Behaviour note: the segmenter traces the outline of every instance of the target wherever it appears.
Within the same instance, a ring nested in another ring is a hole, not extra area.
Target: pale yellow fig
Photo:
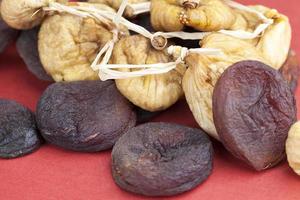
[[[214,86],[219,78],[226,68],[237,62],[244,60],[255,60],[270,64],[264,58],[259,51],[256,50],[255,46],[246,41],[222,34],[218,33],[214,33],[205,37],[202,42],[202,48],[214,48],[222,50],[224,55],[210,55],[190,54],[185,60],[186,64],[188,68],[183,79],[183,89],[189,106],[197,122],[203,130],[205,130],[208,134],[217,139],[219,138],[213,122],[212,105],[212,98]]]
[[[118,10],[122,2],[122,0],[88,0],[88,2],[93,3],[100,3],[108,5],[113,8],[117,10]],[[134,13],[132,12],[134,12],[133,8],[132,8],[129,6],[127,6],[125,11],[124,15],[129,18],[134,17]],[[128,4],[135,4],[147,2],[151,1],[149,0],[128,0]]]
[[[276,10],[267,8],[262,6],[255,6],[256,9],[262,12],[269,18],[274,20],[274,23],[263,33],[262,37],[258,38],[258,41],[256,46],[258,50],[262,52],[264,58],[268,60],[273,68],[278,69],[283,65],[287,58],[290,49],[292,34],[291,26],[288,18],[284,15],[277,12]]]
[[[234,24],[236,19],[236,15],[233,9],[228,6],[223,0],[169,0],[151,0],[151,21],[152,25],[155,30],[164,31],[181,31],[186,25],[200,31],[217,31],[223,29],[230,29]]]
[[[290,128],[288,136],[286,143],[286,150],[287,158],[289,165],[294,171],[296,173],[299,175],[300,175],[300,122],[298,121]]]
[[[1,5],[1,14],[3,19],[10,27],[23,30],[24,29],[30,29],[40,24],[43,19],[45,15],[45,13],[42,8],[47,6],[50,2],[54,2],[63,3],[67,2],[67,0],[2,0]]]
[[[112,39],[112,34],[110,30],[112,28],[105,25],[100,22],[90,18],[83,18],[69,14],[54,14],[56,15],[46,17],[41,26],[38,38],[38,48],[41,61],[48,74],[52,76],[55,81],[65,81],[90,80],[99,79],[97,72],[93,71],[90,66],[99,50],[110,40]],[[98,3],[97,8],[105,10],[114,11],[114,10],[107,6]],[[128,30],[124,28],[123,29],[124,34],[128,34]]]
[[[178,65],[175,69],[167,73],[156,75],[149,75],[141,77],[128,78],[124,79],[117,79],[116,82],[117,87],[121,93],[133,103],[139,107],[149,111],[157,111],[164,110],[176,103],[179,98],[183,96],[183,92],[181,84],[183,75],[185,71],[185,67],[182,65]],[[139,35],[134,35],[121,39],[115,46],[112,57],[111,62],[115,64],[143,64],[166,63],[174,60],[164,51],[159,51],[153,48],[149,39]],[[123,71],[126,72],[139,69],[120,68],[119,71]]]

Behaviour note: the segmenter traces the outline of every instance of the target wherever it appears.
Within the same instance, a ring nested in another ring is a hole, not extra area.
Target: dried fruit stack
[[[130,0],[126,1],[92,0],[85,2],[68,2],[64,0],[2,0],[1,5],[2,16],[0,50],[19,34],[16,29],[22,30],[17,42],[17,49],[30,71],[42,80],[57,81],[46,89],[37,106],[36,118],[31,112],[14,102],[3,100],[0,103],[4,112],[0,115],[1,132],[0,143],[0,156],[7,158],[22,156],[36,150],[42,142],[41,138],[51,144],[73,151],[95,152],[113,148],[112,153],[112,172],[115,183],[125,190],[149,196],[170,196],[190,190],[206,180],[212,171],[213,163],[213,153],[212,146],[207,134],[220,141],[230,153],[256,170],[265,170],[281,162],[285,156],[285,146],[290,165],[298,174],[300,158],[299,124],[292,125],[296,120],[296,106],[293,92],[296,88],[300,70],[295,54],[290,48],[292,31],[287,17],[275,10],[262,6],[245,6],[229,0],[180,0],[176,1],[162,0]],[[146,123],[152,117],[171,106],[184,96],[201,129],[194,129],[175,124],[161,123]],[[142,124],[135,127],[137,122]]]

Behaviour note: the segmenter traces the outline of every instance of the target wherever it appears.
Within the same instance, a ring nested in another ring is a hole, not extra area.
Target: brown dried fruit
[[[0,158],[13,158],[23,156],[33,152],[39,148],[42,142],[40,137],[39,137],[34,115],[30,110],[19,104],[13,101],[1,99],[0,102],[0,111],[1,109],[0,118]]]
[[[1,14],[5,22],[10,26],[16,29],[30,29],[40,24],[43,19],[43,18],[45,16],[45,12],[41,9],[46,6],[51,2],[55,2],[64,3],[68,1],[66,0],[2,0],[1,7]]]
[[[116,84],[121,93],[132,102],[132,103],[145,110],[154,112],[166,109],[174,104],[183,94],[181,84],[183,75],[185,71],[185,66],[179,64],[176,69],[164,74],[154,75],[150,75],[141,77],[121,79],[116,80]],[[173,61],[171,57],[164,51],[159,51],[153,48],[150,41],[145,37],[138,35],[122,38],[115,46],[112,57],[111,62],[115,64],[142,64],[165,63]],[[133,71],[138,69],[119,68],[119,71]]]
[[[276,70],[258,61],[244,61],[235,64],[226,69],[216,84],[213,96],[213,111],[214,121],[219,135],[223,144],[233,155],[242,160],[257,170],[263,170],[272,167],[282,160],[285,156],[285,142],[290,126],[296,121],[296,109],[295,100],[290,88],[280,73]]]
[[[49,81],[53,81],[52,77],[47,74],[42,65],[39,57],[38,48],[38,43],[37,45],[38,39],[38,33],[40,28],[36,26],[36,28],[29,30],[22,31],[22,32],[19,37],[16,44],[17,50],[19,54],[25,63],[29,71],[33,73],[36,77],[42,80]]]
[[[66,81],[89,80],[94,80],[99,79],[97,72],[93,71],[90,66],[99,50],[110,40],[112,39],[112,34],[109,29],[111,28],[100,22],[96,22],[94,19],[88,18],[83,18],[69,14],[57,14],[47,17],[43,22],[39,34],[38,48],[41,61],[47,73],[51,75],[55,81]],[[101,4],[97,4],[96,8],[113,11],[110,7]],[[123,28],[124,33],[128,34],[127,29]],[[94,6],[90,4],[84,4],[86,5]]]
[[[18,31],[11,28],[7,26],[7,25],[0,17],[0,53],[4,51],[6,47],[16,39],[18,34]]]
[[[155,30],[166,31],[179,31],[183,30],[185,26],[192,27],[200,31],[215,31],[223,29],[228,29],[235,23],[236,17],[234,10],[227,5],[224,1],[220,0],[202,0],[193,8],[187,7],[185,6],[190,4],[184,4],[184,1],[180,0],[151,0],[151,23]]]
[[[117,139],[124,133],[135,125],[136,120],[136,116],[130,103],[120,94],[112,81],[100,82],[102,81],[77,81],[79,82],[61,83],[56,83],[49,86],[42,96],[37,107],[37,119],[38,127],[46,141],[50,143],[70,150],[91,152],[104,150],[112,147]]]
[[[224,54],[223,56],[215,55],[210,55],[190,54],[185,60],[188,67],[183,79],[183,89],[190,108],[196,120],[202,129],[210,135],[218,139],[218,135],[214,125],[212,111],[212,97],[215,84],[220,76],[226,68],[235,63],[244,60],[249,59],[267,62],[257,50],[254,46],[246,41],[222,34],[214,33],[204,38],[201,43],[203,48],[214,48],[222,50]]]
[[[284,65],[279,70],[285,79],[286,80],[287,80],[292,90],[293,91],[295,92],[297,87],[298,81],[300,74],[300,68],[299,64],[298,59],[295,52],[292,50],[291,50],[287,59]]]
[[[119,139],[113,149],[112,154],[112,172],[115,182],[123,189],[132,192],[149,196],[169,196],[178,194],[190,190],[207,179],[212,170],[212,164],[213,152],[211,143],[205,133],[198,129],[189,128],[180,125],[165,123],[149,123],[141,125],[130,130]]]

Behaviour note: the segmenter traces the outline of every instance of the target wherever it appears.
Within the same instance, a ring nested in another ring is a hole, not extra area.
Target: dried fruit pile
[[[38,148],[44,139],[48,143],[73,151],[94,152],[112,149],[112,172],[115,183],[125,190],[149,196],[166,196],[175,195],[192,189],[206,180],[212,171],[213,163],[213,152],[211,143],[207,134],[220,141],[231,154],[258,171],[274,167],[287,156],[290,165],[299,175],[300,151],[300,133],[299,122],[295,124],[297,111],[294,94],[300,71],[295,54],[290,48],[292,32],[288,18],[276,10],[259,5],[253,6],[245,6],[230,0],[179,0],[175,1],[163,0],[91,0],[84,2],[68,2],[64,0],[2,0],[1,5],[0,40],[0,52],[21,32],[17,41],[17,50],[31,72],[39,79],[58,82],[49,86],[41,97],[37,106],[36,116],[26,108],[12,101],[0,100],[0,157],[7,158],[18,157],[32,152]],[[152,117],[169,108],[181,98],[185,98],[201,130],[168,123],[147,123]]]

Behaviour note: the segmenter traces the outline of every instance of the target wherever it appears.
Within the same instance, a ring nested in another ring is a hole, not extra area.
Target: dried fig
[[[294,124],[291,127],[289,131],[288,136],[286,143],[286,150],[287,158],[289,165],[294,171],[296,173],[299,175],[300,175],[300,170],[299,165],[300,167],[300,158],[299,154],[300,150],[300,142],[299,144],[300,138],[300,123],[299,121]]]
[[[105,150],[111,148],[120,136],[135,125],[136,120],[136,116],[130,103],[120,94],[112,81],[100,82],[102,81],[79,81],[67,83],[56,83],[49,86],[42,96],[37,107],[37,121],[38,127],[46,141],[50,143],[70,150],[91,152]]]
[[[246,41],[222,34],[217,33],[213,33],[204,38],[202,42],[202,48],[214,48],[223,50],[224,55],[221,56],[217,55],[210,55],[190,54],[185,60],[188,67],[183,79],[183,89],[190,108],[196,120],[202,129],[215,138],[218,139],[218,135],[213,122],[212,107],[212,96],[214,87],[216,82],[225,69],[236,62],[249,59],[267,62],[257,50],[254,46]]]
[[[100,3],[105,4],[117,10],[118,10],[122,2],[122,0],[88,0],[88,2],[93,3]],[[132,4],[137,4],[151,1],[149,0],[128,0],[128,2],[129,6],[126,7],[124,15],[129,18],[131,18],[135,16],[133,12],[134,12],[133,8],[129,5]]]
[[[228,68],[221,76],[216,84],[213,95],[213,113],[215,125],[219,136],[224,145],[233,155],[242,160],[257,170],[263,170],[272,167],[282,160],[285,156],[285,143],[290,126],[296,121],[296,109],[295,100],[290,88],[280,73],[276,70],[258,61],[243,61],[235,64]]]
[[[300,74],[300,68],[299,64],[298,59],[295,52],[292,50],[291,50],[286,61],[283,66],[279,70],[283,76],[288,82],[292,90],[293,91],[295,92],[297,87],[298,81]]]
[[[121,79],[116,80],[116,84],[120,92],[132,102],[132,103],[145,110],[154,112],[166,109],[175,103],[183,94],[181,84],[183,75],[185,71],[185,66],[179,64],[176,69],[164,74],[154,75],[150,75],[141,77]],[[112,57],[111,62],[115,64],[143,64],[166,63],[174,60],[164,51],[159,51],[153,48],[149,40],[139,35],[122,38],[115,46]],[[124,71],[137,70],[137,69],[120,68],[119,71]]]
[[[290,49],[291,39],[292,34],[291,27],[288,17],[279,13],[275,10],[262,6],[256,6],[255,9],[261,12],[270,19],[274,19],[274,23],[263,33],[262,37],[257,38],[255,42],[257,42],[256,47],[262,54],[266,60],[268,60],[272,67],[278,70],[282,66],[286,60]]]
[[[235,23],[236,17],[234,10],[227,5],[223,0],[203,0],[199,1],[191,0],[151,0],[151,23],[155,30],[164,31],[179,31],[183,30],[185,26],[192,27],[200,31],[215,31],[223,29],[229,29]],[[191,3],[193,4],[191,7]]]
[[[38,43],[37,45],[38,39],[38,33],[40,28],[38,27],[28,30],[22,31],[18,39],[16,44],[17,50],[19,54],[25,63],[29,71],[33,73],[36,77],[42,80],[49,81],[53,81],[52,77],[47,74],[42,65],[39,57],[38,48]]]
[[[30,29],[40,24],[44,17],[45,13],[42,8],[47,6],[50,2],[56,2],[63,3],[68,1],[66,0],[2,0],[1,7],[1,14],[5,22],[11,27],[17,29]]]
[[[18,32],[18,31],[11,28],[7,26],[7,25],[0,17],[0,53],[3,52],[8,45],[13,42],[13,40],[17,38]]]
[[[207,179],[212,170],[212,145],[205,133],[198,129],[189,128],[180,125],[165,123],[150,123],[141,125],[130,130],[119,139],[113,149],[112,154],[112,172],[115,182],[124,190],[149,196],[169,196],[178,194],[192,189]]]
[[[39,33],[38,48],[41,61],[47,73],[51,75],[55,81],[65,81],[88,80],[92,80],[99,79],[97,72],[93,71],[90,66],[99,50],[101,48],[110,40],[112,39],[112,33],[106,25],[100,22],[90,18],[83,18],[69,14],[57,14],[47,17],[43,22]],[[97,8],[110,11],[114,11],[109,7],[101,4],[97,4]],[[127,29],[123,28],[125,33],[128,34]]]
[[[23,156],[28,154],[36,150],[40,147],[41,143],[41,139],[38,134],[34,114],[30,110],[19,104],[13,101],[9,100],[0,99],[0,111],[1,109],[0,118],[0,158],[13,158]]]

